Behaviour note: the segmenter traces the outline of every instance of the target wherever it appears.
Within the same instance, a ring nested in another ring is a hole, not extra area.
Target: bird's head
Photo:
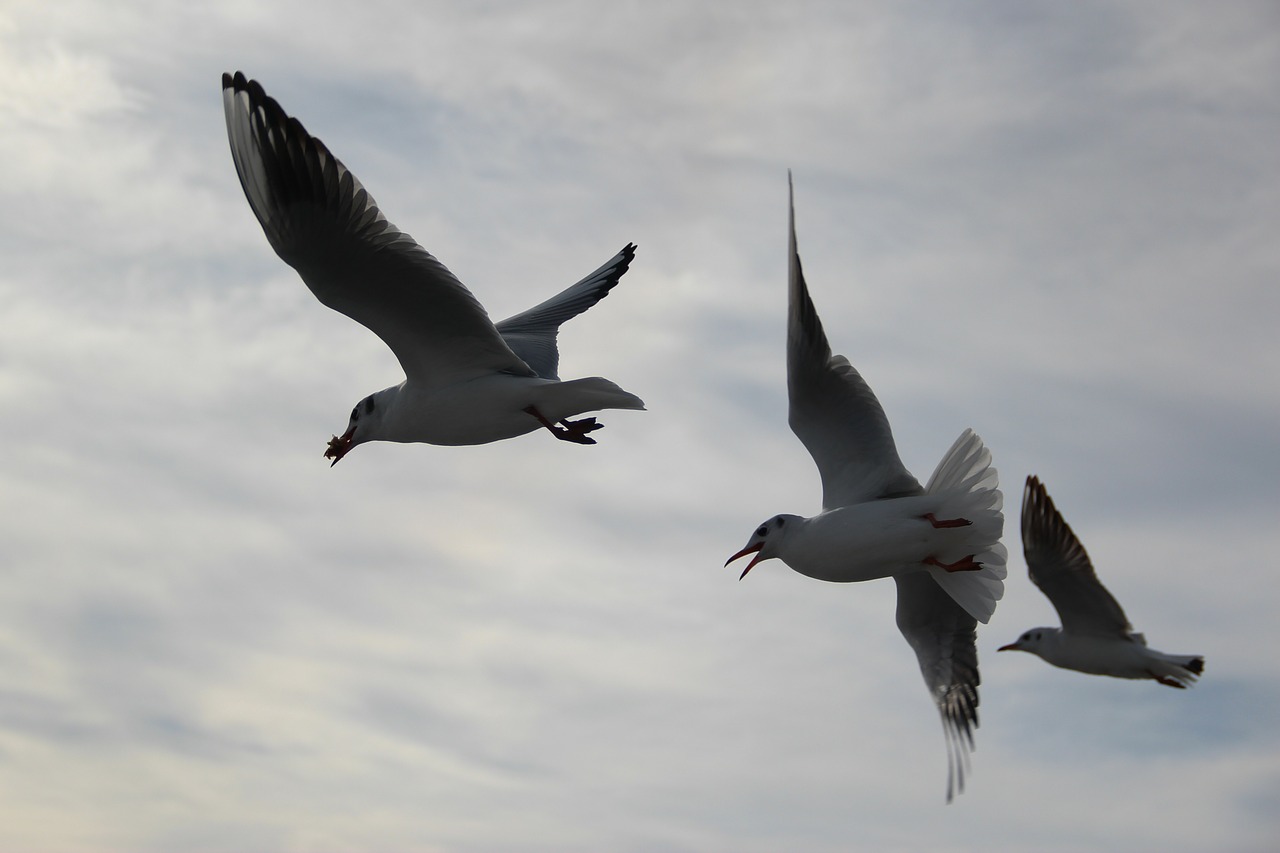
[[[755,554],[740,576],[740,580],[759,562],[780,556],[780,549],[788,533],[798,525],[799,517],[791,515],[777,515],[761,524],[752,535],[746,546],[732,556],[726,561],[725,566],[749,554]]]
[[[1043,628],[1035,628],[1025,631],[1015,642],[999,647],[996,651],[1016,650],[1029,652],[1035,654],[1040,654],[1042,648],[1049,642],[1051,637],[1056,638],[1059,633],[1058,629],[1041,627]]]
[[[375,439],[388,405],[387,392],[395,389],[388,389],[365,397],[352,409],[347,429],[341,436],[335,435],[329,442],[323,457],[332,459],[331,467],[343,458],[356,445]]]

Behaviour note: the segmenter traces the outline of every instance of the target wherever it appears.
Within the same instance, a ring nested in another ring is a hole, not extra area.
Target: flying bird
[[[787,363],[790,426],[816,462],[823,486],[823,511],[814,517],[780,514],[759,525],[746,545],[725,563],[753,554],[740,579],[761,561],[776,558],[801,574],[820,580],[843,583],[893,577],[898,586],[897,625],[916,654],[924,680],[941,714],[948,754],[947,802],[963,787],[977,716],[979,675],[976,648],[976,622],[987,623],[1003,593],[1007,553],[999,541],[1003,531],[1002,496],[989,451],[970,429],[961,433],[924,488],[900,460],[887,418],[873,391],[844,356],[833,354],[806,285],[796,245],[794,202],[791,189]]]
[[[637,248],[632,243],[595,271],[551,299],[495,325],[477,299],[441,262],[387,220],[361,182],[254,81],[239,73],[222,76],[223,102],[232,156],[246,197],[274,251],[297,272],[321,303],[352,318],[378,335],[395,354],[405,373],[405,381],[364,397],[352,410],[346,432],[331,439],[324,455],[335,464],[355,446],[373,440],[451,445],[484,444],[545,428],[564,441],[594,445],[590,433],[603,426],[593,417],[569,421],[572,416],[605,409],[645,409],[641,399],[601,376],[559,381],[556,336],[560,325],[600,301],[628,269]]]
[[[1203,673],[1204,657],[1197,655],[1171,655],[1149,648],[1143,635],[1135,632],[1120,605],[1099,580],[1084,547],[1062,517],[1037,476],[1030,476],[1025,483],[1022,511],[1022,533],[1024,553],[1031,580],[1043,591],[1059,614],[1062,628],[1040,627],[1025,631],[1016,642],[1001,647],[998,651],[1017,650],[1033,653],[1052,665],[1081,672],[1130,679],[1151,679],[1170,687],[1184,689]]]

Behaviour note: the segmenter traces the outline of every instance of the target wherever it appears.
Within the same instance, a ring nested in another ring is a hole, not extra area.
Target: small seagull
[[[1002,497],[989,452],[970,429],[961,434],[924,488],[901,463],[886,415],[872,390],[844,356],[833,354],[808,291],[797,252],[792,189],[790,209],[788,345],[789,425],[817,463],[823,486],[823,512],[811,518],[778,514],[758,527],[746,545],[725,563],[753,554],[740,579],[761,561],[776,557],[797,572],[819,580],[843,583],[893,577],[898,586],[897,625],[916,655],[927,686],[941,714],[948,754],[948,803],[963,785],[976,726],[979,678],[976,645],[976,622],[987,623],[1002,595],[1008,553],[999,541],[1003,531]]]
[[[1031,579],[1047,596],[1061,618],[1062,628],[1042,627],[1025,631],[1016,642],[1001,647],[998,651],[1019,650],[1033,653],[1052,665],[1081,672],[1130,679],[1151,679],[1170,687],[1184,689],[1203,673],[1204,659],[1201,655],[1171,655],[1148,648],[1143,634],[1135,633],[1121,606],[1098,579],[1086,551],[1062,517],[1037,476],[1029,476],[1024,490],[1022,514],[1022,533],[1024,552]]]
[[[571,416],[606,409],[644,410],[641,399],[600,376],[560,382],[556,338],[559,325],[600,301],[626,272],[637,248],[631,243],[601,267],[556,296],[495,326],[478,300],[441,262],[387,220],[361,182],[254,81],[239,73],[222,76],[223,100],[232,156],[247,199],[275,252],[297,271],[320,302],[368,327],[392,349],[406,374],[404,382],[365,397],[353,408],[346,431],[331,440],[324,456],[336,463],[358,444],[374,440],[452,445],[485,444],[545,428],[559,439],[581,444],[597,443],[587,434],[603,427],[594,417],[568,421]]]

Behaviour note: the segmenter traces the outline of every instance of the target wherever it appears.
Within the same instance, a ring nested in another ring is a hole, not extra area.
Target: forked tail
[[[942,588],[973,617],[984,624],[988,622],[1003,593],[1006,574],[1007,551],[1000,541],[1003,531],[1003,497],[998,485],[998,472],[991,464],[991,454],[972,430],[966,428],[943,458],[926,486],[926,493],[947,496],[947,517],[962,517],[973,523],[962,529],[967,539],[964,550],[983,568],[975,571],[946,571],[939,568],[930,568],[932,575]]]

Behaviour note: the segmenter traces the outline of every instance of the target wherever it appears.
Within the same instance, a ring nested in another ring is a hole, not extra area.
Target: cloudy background
[[[0,1],[0,750],[0,849],[30,851],[417,851],[1268,850],[1280,832],[1280,680],[1276,532],[1280,523],[1280,146],[1280,9],[1273,2],[977,3],[224,2],[216,6]],[[1073,674],[995,648],[1057,617],[1026,576],[1014,522],[1006,599],[981,635],[982,722],[968,791],[946,807],[943,735],[909,649],[893,626],[893,584],[824,585],[768,563],[742,583],[722,563],[768,515],[818,509],[819,479],[784,418],[786,169],[795,170],[800,250],[827,333],[880,394],[907,465],[923,478],[966,425],[992,447],[1014,520],[1025,475],[1039,473],[1138,629],[1159,649],[1206,655],[1206,677],[1189,692]],[[321,306],[269,248],[240,191],[225,141],[218,75],[238,68],[257,78],[359,175],[391,218],[447,263],[499,319],[541,301],[635,240],[640,252],[620,287],[561,334],[563,376],[606,375],[645,398],[649,412],[609,412],[595,448],[553,441],[545,432],[474,449],[366,444],[332,470],[320,454],[357,399],[400,378],[393,356],[366,330]]]

